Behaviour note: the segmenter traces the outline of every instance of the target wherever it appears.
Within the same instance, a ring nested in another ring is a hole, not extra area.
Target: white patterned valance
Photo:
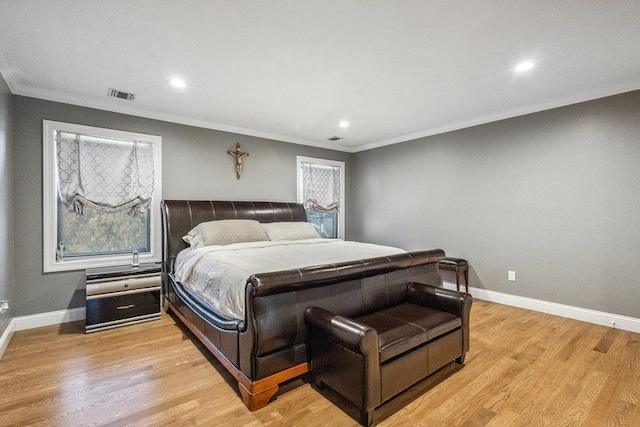
[[[302,174],[303,188],[302,200],[304,201],[305,208],[310,211],[337,213],[340,208],[340,167],[336,166],[322,165],[304,162],[301,162],[300,166]]]
[[[90,136],[62,131],[56,131],[58,192],[63,205],[70,211],[82,215],[85,205],[103,212],[113,212],[128,210],[131,215],[144,214],[151,203],[154,187],[154,174],[153,143]]]

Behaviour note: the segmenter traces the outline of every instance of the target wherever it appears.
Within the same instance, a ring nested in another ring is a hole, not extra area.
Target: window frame
[[[302,156],[296,156],[297,198],[298,203],[304,203],[303,197],[302,178],[301,163],[310,163],[327,166],[336,166],[340,168],[340,191],[341,197],[340,204],[340,208],[338,212],[338,231],[337,236],[341,239],[345,239],[345,219],[346,203],[345,180],[345,162],[326,159],[315,158]]]
[[[78,270],[97,267],[125,265],[132,263],[132,254],[99,255],[82,257],[76,257],[60,261],[56,260],[58,213],[57,169],[55,131],[63,131],[91,135],[100,137],[135,140],[152,143],[154,147],[154,192],[149,210],[150,216],[150,253],[140,253],[139,258],[140,263],[161,262],[161,231],[160,202],[162,198],[162,138],[159,136],[47,120],[43,120],[43,273]]]

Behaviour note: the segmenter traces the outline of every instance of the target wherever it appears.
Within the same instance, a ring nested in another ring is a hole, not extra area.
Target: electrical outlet
[[[508,280],[510,281],[514,281],[516,280],[515,275],[515,271],[508,271]]]
[[[7,300],[1,300],[0,303],[0,313],[4,313],[8,311],[9,309],[9,301]]]

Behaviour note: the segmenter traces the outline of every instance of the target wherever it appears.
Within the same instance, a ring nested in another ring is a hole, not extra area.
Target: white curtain
[[[153,143],[130,141],[91,136],[58,131],[56,133],[58,191],[63,205],[70,211],[82,215],[86,205],[103,212],[113,212],[128,210],[130,215],[144,214],[150,205],[153,194],[154,180]]]
[[[301,162],[303,190],[303,200],[306,209],[311,212],[315,211],[337,213],[340,208],[340,167],[336,166],[321,165],[303,162]]]

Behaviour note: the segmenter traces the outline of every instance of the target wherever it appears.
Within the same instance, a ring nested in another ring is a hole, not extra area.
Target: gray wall
[[[410,142],[357,153],[351,164],[354,186],[350,199],[351,213],[347,224],[352,238],[414,249],[441,247],[450,256],[467,258],[471,266],[470,284],[475,287],[640,318],[639,272],[640,268],[640,91],[625,94],[492,123]],[[507,281],[507,270],[516,271],[516,282]]]
[[[0,281],[0,300],[8,300],[12,308],[15,303],[13,289],[14,285],[13,252],[13,207],[12,176],[13,167],[12,160],[12,150],[13,98],[3,77],[0,74],[0,264],[3,270],[3,277]],[[11,310],[6,313],[0,315],[0,335],[4,333],[14,314],[15,310]]]
[[[15,275],[21,279],[15,289],[16,315],[26,315],[84,306],[84,272],[73,272],[42,274],[42,119],[159,135],[163,137],[163,199],[269,200],[276,201],[296,201],[296,155],[324,158],[346,162],[348,174],[351,154],[193,127],[19,96],[14,96],[14,160],[16,235],[21,237],[15,241]],[[236,180],[233,159],[226,151],[235,147],[236,141],[251,155],[243,160],[244,168],[241,180]],[[348,185],[350,176],[345,177]]]
[[[640,92],[634,92],[354,154],[349,154],[181,125],[18,96],[9,96],[4,81],[0,81],[0,148],[9,154],[2,158],[0,225],[0,256],[8,267],[8,278],[20,278],[12,290],[10,279],[0,284],[0,296],[8,295],[13,304],[12,317],[83,306],[84,302],[83,272],[42,274],[42,119],[49,119],[163,136],[163,198],[182,198],[295,201],[295,156],[300,155],[345,161],[347,165],[347,238],[416,249],[441,247],[450,255],[463,257],[471,261],[471,286],[640,318],[637,272],[640,266],[640,167]],[[241,181],[235,179],[232,158],[225,153],[238,142],[249,153]],[[11,213],[11,140],[13,144],[14,209]],[[515,270],[517,282],[507,282],[507,270]],[[18,237],[12,246],[12,230]]]

